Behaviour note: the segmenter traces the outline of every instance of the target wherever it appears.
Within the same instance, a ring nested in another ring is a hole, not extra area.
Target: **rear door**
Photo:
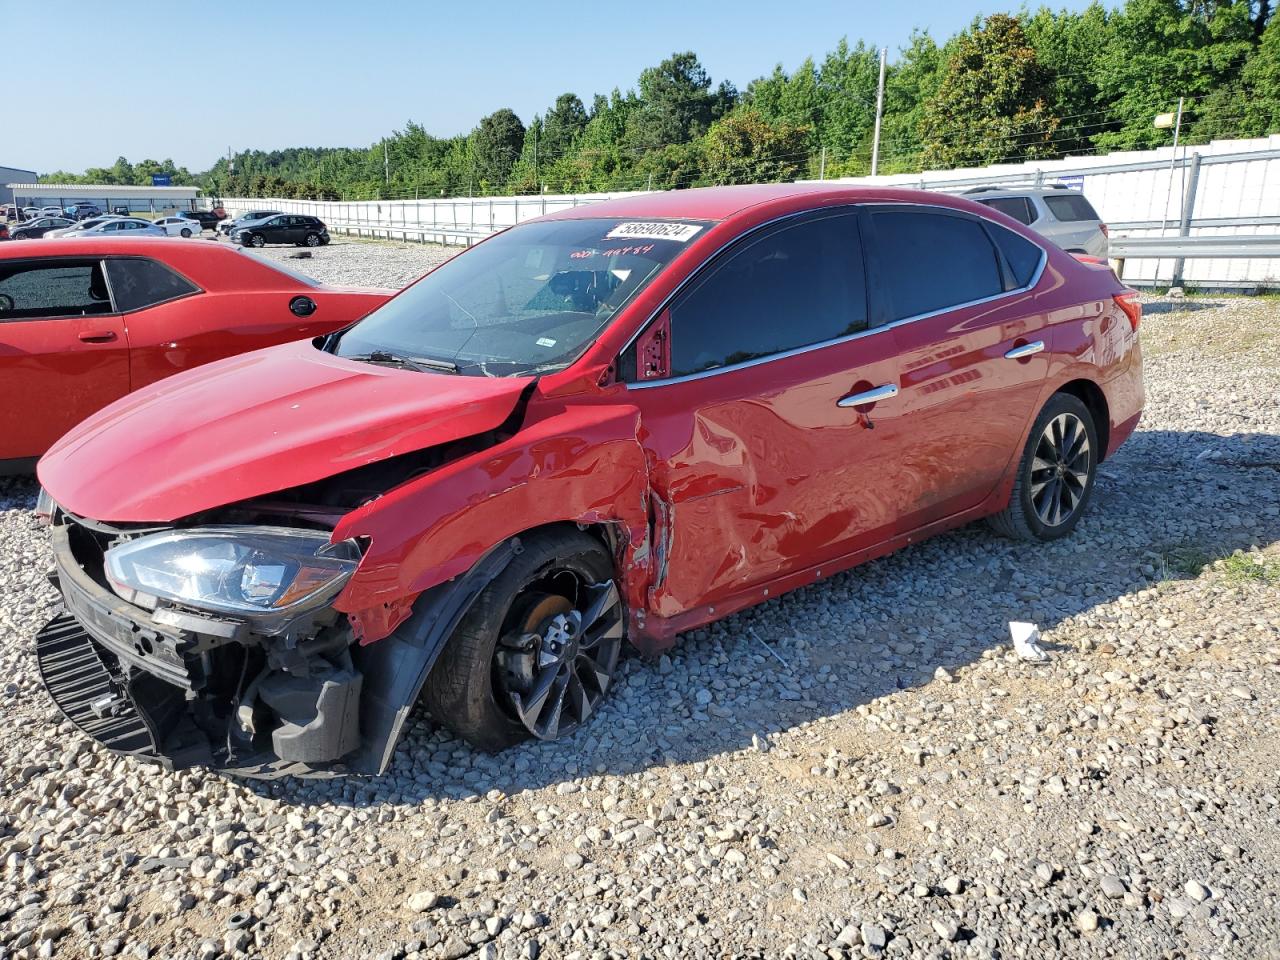
[[[130,391],[128,344],[123,320],[114,310],[100,261],[96,258],[61,257],[0,261],[0,460],[34,457],[43,453],[55,440],[92,413]]]
[[[1039,312],[1033,288],[1045,261],[1044,250],[1028,240],[986,220],[952,209],[900,203],[869,210],[870,248],[879,279],[880,304],[898,342],[901,360],[901,417],[912,442],[899,481],[904,504],[903,526],[915,528],[979,505],[994,489],[1019,449],[1024,430],[1035,413],[1048,365],[1046,317]]]
[[[657,614],[670,617],[712,603],[752,586],[878,543],[892,534],[899,511],[897,471],[907,440],[897,406],[898,361],[893,331],[870,329],[858,214],[848,209],[807,215],[757,230],[704,269],[623,355],[620,362],[630,399],[640,410],[654,496],[656,569],[650,604]],[[665,338],[669,341],[669,358],[652,366]]]

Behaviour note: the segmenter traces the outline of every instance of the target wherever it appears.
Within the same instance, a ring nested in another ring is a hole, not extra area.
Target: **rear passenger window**
[[[97,261],[79,262],[46,262],[39,263],[20,263],[0,264],[0,322],[61,317],[75,317],[113,312],[110,299],[100,266]]]
[[[1099,218],[1095,210],[1084,196],[1077,194],[1065,194],[1057,196],[1044,196],[1045,203],[1056,218],[1060,221],[1077,221],[1098,220]]]
[[[1030,283],[1043,255],[1042,250],[1033,243],[1005,228],[989,223],[987,227],[991,235],[1000,249],[1013,274],[1016,288],[1025,287]]]
[[[846,336],[868,327],[863,259],[856,216],[843,214],[810,220],[776,230],[739,248],[671,308],[671,374],[679,376],[731,365]]]
[[[891,301],[891,321],[933,312],[1000,294],[1004,287],[995,249],[979,221],[960,216],[915,210],[878,211],[873,215],[876,237],[875,251],[882,281]]]
[[[1021,223],[1028,225],[1036,220],[1036,214],[1028,199],[1024,197],[1008,197],[1006,198],[996,198],[977,201],[980,203],[1007,215]]]
[[[154,260],[137,258],[133,259],[112,259],[107,261],[107,270],[118,311],[125,312],[141,309],[199,291],[196,286],[164,265]]]

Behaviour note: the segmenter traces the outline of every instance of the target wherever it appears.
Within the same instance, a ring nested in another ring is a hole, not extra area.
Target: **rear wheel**
[[[1091,495],[1099,452],[1096,428],[1091,414],[1083,402],[1069,394],[1058,393],[1050,399],[1034,422],[1020,462],[1009,504],[1004,510],[988,519],[990,526],[1000,534],[1016,539],[1050,541],[1069,535],[1079,521]]]
[[[611,556],[598,540],[576,529],[533,534],[523,542],[523,550],[480,594],[451,637],[428,678],[422,695],[434,719],[474,746],[495,752],[532,736],[549,741],[571,734],[593,714],[608,692],[621,650],[624,626],[622,603],[615,583]]]
[[[188,228],[182,227],[180,233],[183,238],[190,238],[192,235],[192,231]]]
[[[320,236],[316,233],[312,232],[307,234],[304,242],[307,247],[316,247],[320,245]]]

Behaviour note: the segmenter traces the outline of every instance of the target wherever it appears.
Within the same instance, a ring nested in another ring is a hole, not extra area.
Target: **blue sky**
[[[1014,8],[994,0],[919,0],[913,3],[741,0],[737,2],[578,0],[403,2],[308,0],[218,0],[214,3],[77,0],[5,1],[5,35],[33,52],[67,41],[77,49],[69,58],[29,59],[34,69],[8,69],[0,86],[9,132],[14,119],[30,133],[0,138],[0,165],[47,171],[111,164],[117,156],[171,158],[195,171],[205,169],[226,149],[367,145],[412,118],[439,136],[468,131],[485,113],[510,105],[526,122],[568,89],[584,97],[634,85],[641,70],[678,50],[693,49],[716,82],[726,78],[741,88],[780,62],[789,70],[809,55],[820,57],[843,36],[896,50],[918,25],[943,39],[978,15]],[[1056,0],[1053,7],[1084,8],[1087,0]]]

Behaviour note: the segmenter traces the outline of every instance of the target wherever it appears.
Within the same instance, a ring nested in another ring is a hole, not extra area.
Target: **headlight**
[[[105,554],[107,577],[116,593],[128,601],[153,608],[157,597],[198,608],[253,617],[291,615],[316,606],[335,595],[356,569],[361,553],[354,539],[333,544],[324,532],[286,528],[245,526],[196,528],[149,535],[111,547]]]

